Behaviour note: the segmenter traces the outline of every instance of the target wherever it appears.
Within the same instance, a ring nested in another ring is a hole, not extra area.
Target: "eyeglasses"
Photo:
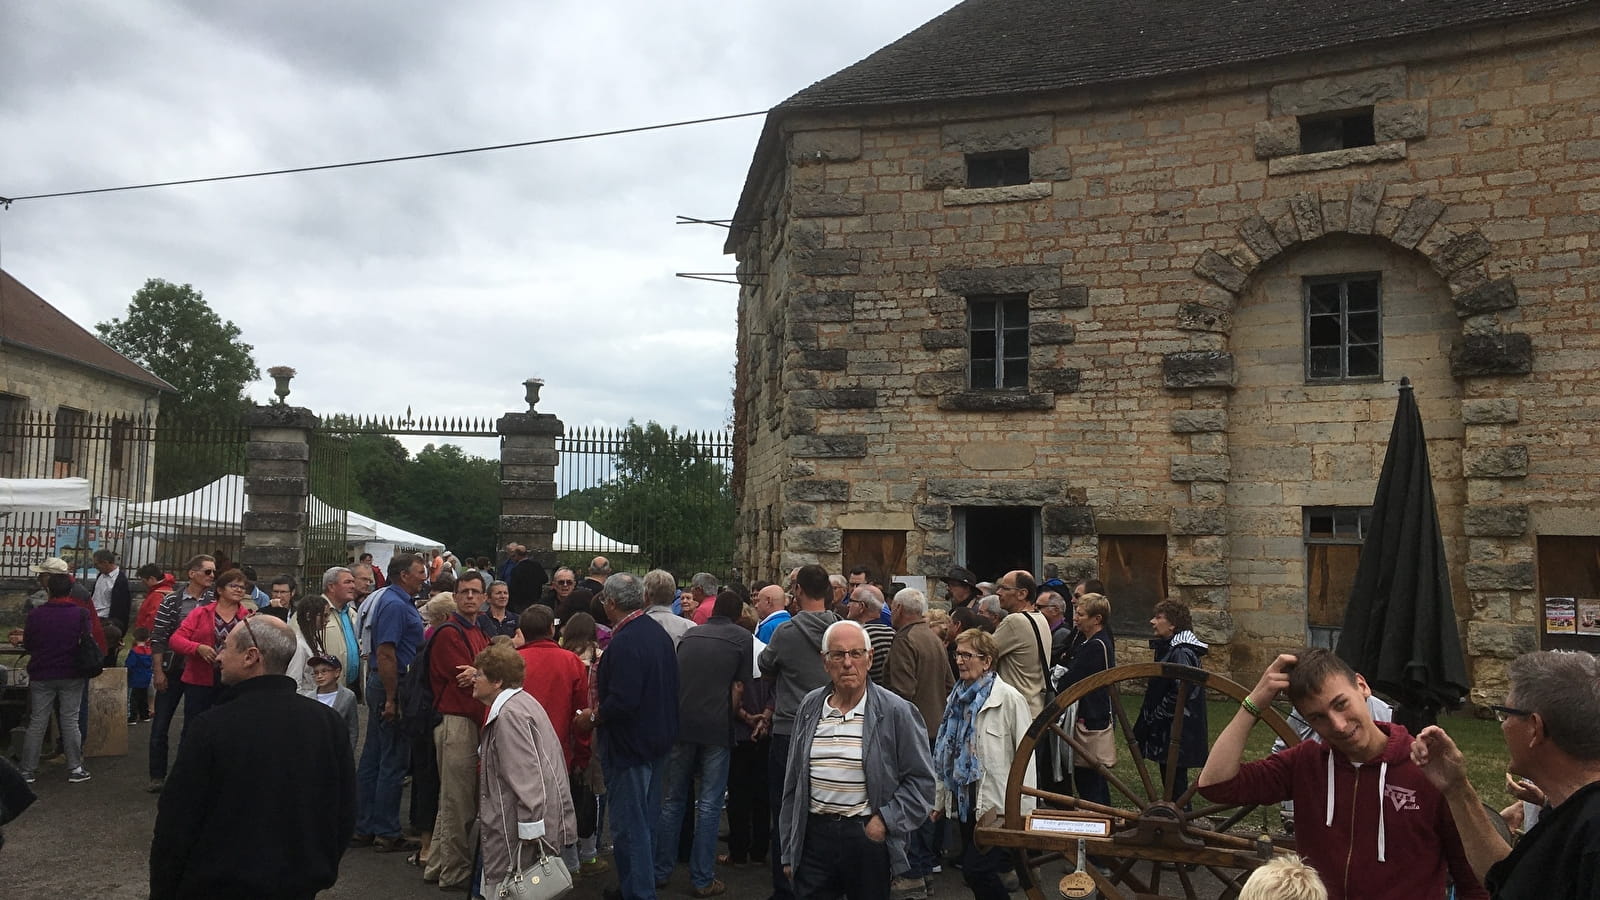
[[[199,573],[205,575],[210,575],[214,576],[217,571],[215,568],[204,569],[198,570]]]
[[[1009,591],[1020,590],[1020,588],[1014,585],[999,584],[995,586],[997,591]]]
[[[249,618],[246,617],[239,620],[245,631],[250,641],[251,646],[246,648],[241,648],[241,652],[253,648],[259,648]],[[224,647],[227,645],[225,641]]]
[[[1524,717],[1532,715],[1532,711],[1524,710],[1502,705],[1494,705],[1490,707],[1499,722],[1503,723],[1509,718],[1515,716]]]
[[[838,650],[828,651],[825,655],[828,660],[835,663],[840,662],[847,658],[853,661],[859,661],[870,655],[870,650],[866,649],[853,649],[851,650]]]
[[[557,586],[564,585],[574,585],[576,580],[568,579],[566,580],[558,580],[554,582]]]
[[[970,661],[976,659],[987,659],[988,655],[964,651],[956,651],[953,656],[958,660],[963,661]]]

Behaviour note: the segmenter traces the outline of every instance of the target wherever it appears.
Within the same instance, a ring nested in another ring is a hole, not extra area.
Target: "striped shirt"
[[[886,670],[890,649],[897,634],[892,627],[876,622],[863,625],[868,635],[873,653],[873,659],[869,672],[869,678],[880,686],[886,686]]]
[[[809,761],[810,783],[809,812],[817,814],[852,816],[864,816],[870,813],[863,762],[863,728],[867,699],[865,694],[852,710],[841,712],[826,701],[814,733]]]

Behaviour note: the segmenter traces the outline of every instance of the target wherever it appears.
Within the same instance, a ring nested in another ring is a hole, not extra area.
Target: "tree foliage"
[[[260,376],[251,345],[243,342],[239,328],[232,322],[222,320],[207,304],[202,293],[189,284],[178,285],[152,277],[132,297],[125,317],[96,324],[96,330],[104,342],[176,387],[179,395],[163,398],[162,417],[166,422],[186,424],[232,424],[238,422],[247,401],[243,388]]]
[[[460,557],[495,554],[499,508],[499,462],[470,455],[455,445],[427,445],[414,457],[392,436],[377,434],[354,434],[349,445],[350,508],[390,524],[442,542]]]

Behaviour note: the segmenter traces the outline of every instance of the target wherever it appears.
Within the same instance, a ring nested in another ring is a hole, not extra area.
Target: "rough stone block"
[[[1532,590],[1535,586],[1535,575],[1533,562],[1518,562],[1516,563],[1468,563],[1465,567],[1465,583],[1470,590]]]
[[[1268,91],[1269,109],[1272,116],[1301,116],[1328,113],[1375,105],[1384,101],[1403,99],[1406,95],[1406,80],[1404,66],[1393,66],[1384,68],[1308,79],[1274,86]]]
[[[835,291],[822,293],[796,294],[790,301],[788,313],[791,321],[807,323],[830,322],[849,322],[854,320],[854,293],[846,291]]]
[[[940,289],[949,293],[964,296],[992,294],[1024,293],[1061,288],[1061,272],[1059,267],[1048,265],[1011,265],[1003,266],[948,268],[939,272],[937,278]]]
[[[1029,159],[1030,181],[1035,182],[1046,182],[1067,180],[1071,178],[1070,154],[1066,147],[1054,144],[1049,144],[1031,151]]]
[[[953,514],[950,506],[941,504],[922,504],[915,507],[913,511],[914,521],[917,528],[924,531],[950,531],[953,527]]]
[[[1297,229],[1303,241],[1310,241],[1321,237],[1325,231],[1321,213],[1321,197],[1315,193],[1297,193],[1290,200],[1290,213],[1294,217]]]
[[[1470,536],[1520,537],[1527,533],[1530,513],[1527,504],[1506,504],[1502,505],[1476,505],[1467,507],[1464,512],[1465,533]]]
[[[796,165],[803,166],[827,162],[845,162],[857,159],[861,156],[861,131],[858,127],[796,132],[790,135],[788,153],[789,162]]]
[[[501,436],[532,437],[553,437],[564,434],[564,423],[555,414],[541,413],[508,413],[497,419],[496,428]]]
[[[928,160],[924,169],[922,185],[924,189],[941,189],[949,187],[959,188],[965,185],[966,177],[965,157],[958,155],[945,155]]]
[[[1469,654],[1476,657],[1489,657],[1508,660],[1538,649],[1536,631],[1532,626],[1491,623],[1472,621],[1467,623],[1467,646]]]
[[[307,461],[293,460],[258,460],[250,460],[248,467],[249,474],[253,476],[305,477],[310,469]]]
[[[1430,256],[1430,261],[1436,270],[1446,275],[1459,271],[1487,257],[1492,251],[1492,245],[1482,233],[1475,229],[1455,236],[1436,249]]]
[[[1254,154],[1257,159],[1267,159],[1295,155],[1300,152],[1299,124],[1296,118],[1289,116],[1283,116],[1260,121],[1255,125],[1254,140]]]
[[[1206,249],[1194,267],[1194,273],[1217,284],[1227,290],[1236,293],[1244,287],[1249,276],[1233,262],[1214,250]]]
[[[1226,431],[1228,419],[1226,410],[1217,408],[1211,409],[1194,409],[1174,411],[1171,416],[1171,430],[1175,433],[1213,433]]]
[[[1526,375],[1532,371],[1533,353],[1530,336],[1523,334],[1468,334],[1453,346],[1451,353],[1451,372],[1455,377],[1510,375]]]
[[[1348,209],[1348,230],[1355,234],[1371,234],[1375,231],[1377,214],[1381,206],[1385,185],[1381,182],[1365,182],[1355,186],[1351,191]]]
[[[274,546],[256,543],[244,543],[240,555],[259,571],[274,567],[298,568],[304,564],[304,555],[303,548],[298,546]]]
[[[1229,457],[1225,455],[1174,455],[1171,460],[1171,479],[1176,482],[1228,482],[1230,475],[1230,464]]]
[[[786,528],[784,534],[786,549],[796,552],[808,553],[839,553],[842,548],[842,530],[835,528]]]
[[[1226,560],[1175,560],[1169,565],[1173,584],[1187,586],[1199,585],[1206,586],[1217,586],[1228,585],[1230,581],[1229,565]]]
[[[785,498],[792,501],[817,502],[846,502],[849,497],[849,481],[835,479],[807,479],[790,481],[785,484],[784,491]]]
[[[1204,641],[1219,645],[1231,643],[1235,639],[1236,625],[1230,613],[1221,609],[1194,609],[1191,615],[1195,633]]]
[[[830,193],[796,193],[791,197],[790,206],[792,215],[800,218],[858,216],[863,214],[865,209],[864,198],[858,194]]]
[[[1081,369],[1068,367],[1058,368],[1035,368],[1030,374],[1030,386],[1035,391],[1053,394],[1078,392],[1081,385]]]
[[[1428,107],[1426,101],[1411,101],[1395,101],[1376,104],[1373,111],[1374,138],[1378,142],[1426,138],[1428,126]]]
[[[555,516],[517,515],[500,515],[499,520],[499,530],[503,533],[528,534],[554,534],[557,530],[557,520]]]
[[[1162,360],[1163,383],[1167,388],[1184,389],[1208,387],[1232,387],[1234,383],[1234,359],[1231,353],[1212,351],[1187,352],[1167,353]]]
[[[966,349],[968,336],[964,330],[956,329],[934,329],[921,332],[921,341],[923,349],[928,350],[953,349]]]
[[[246,416],[246,422],[253,429],[283,429],[312,430],[318,423],[318,418],[308,409],[296,406],[273,404],[251,406]]]
[[[300,512],[270,512],[248,511],[242,514],[241,524],[245,532],[280,532],[297,533],[305,518]]]
[[[1226,334],[1231,333],[1233,321],[1231,312],[1201,303],[1187,302],[1180,305],[1177,316],[1177,326],[1179,330],[1217,333]]]
[[[1520,402],[1515,398],[1495,398],[1493,399],[1470,399],[1462,401],[1462,418],[1464,423],[1470,425],[1497,424],[1511,424],[1520,421]]]
[[[1087,506],[1050,504],[1041,508],[1041,527],[1043,533],[1061,535],[1087,535],[1096,533],[1093,509]]]
[[[1243,222],[1238,231],[1242,240],[1263,262],[1279,254],[1283,249],[1269,222],[1259,215],[1251,217]]]
[[[967,385],[967,377],[965,372],[961,371],[925,373],[916,376],[914,391],[920,396],[938,396],[963,390]]]
[[[815,506],[807,503],[791,503],[783,504],[782,515],[782,522],[785,527],[796,526],[815,526],[817,522],[817,510]]]
[[[283,476],[246,476],[245,481],[246,496],[259,495],[304,496],[308,493],[308,481],[307,477]]]
[[[1222,535],[1227,533],[1227,510],[1223,507],[1178,507],[1171,510],[1169,526],[1172,534],[1189,536],[1206,535]]]
[[[1336,169],[1350,166],[1402,160],[1407,158],[1407,145],[1403,142],[1396,141],[1386,143],[1272,159],[1268,164],[1268,175],[1278,176]]]
[[[1424,195],[1417,195],[1411,202],[1395,226],[1391,239],[1397,244],[1408,249],[1415,248],[1436,222],[1445,209],[1445,204]]]
[[[816,433],[817,427],[817,416],[813,410],[791,404],[785,407],[780,427],[781,433],[784,438],[796,435],[811,435]]]
[[[1042,290],[1031,292],[1029,296],[1029,309],[1069,309],[1086,308],[1089,304],[1089,294],[1087,285],[1077,284],[1064,284],[1057,289]]]
[[[1048,183],[1030,183],[980,188],[945,188],[942,194],[943,204],[948,207],[970,205],[1005,203],[1045,199],[1053,195],[1052,186]]]
[[[808,435],[790,437],[787,444],[789,456],[799,458],[854,458],[865,457],[867,450],[867,439],[865,435]]]
[[[1508,445],[1467,451],[1464,455],[1463,473],[1470,478],[1511,478],[1527,476],[1529,458],[1528,448],[1524,445]]]
[[[830,350],[811,350],[801,351],[794,364],[801,368],[816,371],[842,371],[846,369],[848,362],[848,352],[843,349],[832,349]]]
[[[500,485],[500,496],[505,499],[542,500],[552,501],[556,499],[557,493],[557,486],[554,481],[511,481],[501,480]]]
[[[309,447],[307,443],[301,442],[251,441],[246,444],[246,460],[305,461],[309,460]]]
[[[1055,398],[1053,393],[1038,393],[1004,390],[970,390],[941,395],[938,401],[938,409],[948,411],[1005,412],[1029,410],[1048,411],[1054,408]]]
[[[968,153],[979,153],[1040,147],[1052,143],[1053,119],[1050,115],[1031,116],[946,124],[941,130],[941,142],[944,149]]]
[[[1481,282],[1455,295],[1454,304],[1458,316],[1464,317],[1517,307],[1518,301],[1514,279],[1510,276],[1500,278]]]
[[[877,391],[870,389],[832,389],[830,390],[805,390],[795,391],[790,394],[791,403],[802,408],[817,409],[872,409],[878,405]]]
[[[1076,327],[1071,323],[1046,323],[1031,324],[1029,331],[1030,344],[1037,346],[1068,344],[1073,343],[1076,337]]]
[[[818,276],[860,274],[861,266],[860,251],[852,249],[831,248],[796,252],[793,257],[795,272],[802,275]]]
[[[504,465],[555,466],[559,464],[559,453],[554,447],[540,448],[532,448],[528,447],[516,448],[510,446],[502,448],[500,455],[500,462]]]
[[[974,505],[1042,505],[1061,501],[1063,494],[1063,483],[1052,479],[1012,479],[1008,478],[976,479],[928,478],[927,483],[928,499],[953,506]]]

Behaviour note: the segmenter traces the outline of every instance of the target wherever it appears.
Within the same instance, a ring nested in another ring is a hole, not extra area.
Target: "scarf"
[[[957,798],[959,821],[970,821],[972,814],[971,792],[966,788],[981,781],[983,774],[982,765],[975,752],[976,716],[987,700],[997,676],[993,669],[971,683],[958,682],[951,692],[937,734],[935,746],[935,764],[944,785]]]

